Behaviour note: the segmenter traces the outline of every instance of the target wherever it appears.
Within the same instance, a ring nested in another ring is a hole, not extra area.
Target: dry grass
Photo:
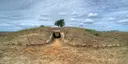
[[[4,57],[1,57],[0,64],[126,64],[128,63],[127,58],[128,60],[128,47],[123,47],[111,48],[107,48],[103,49],[103,48],[98,49],[90,48],[80,47],[76,47],[68,46],[58,40],[55,40],[53,43],[43,46],[24,47],[18,46],[9,46],[9,48],[5,48],[9,50],[5,52],[3,54]]]
[[[96,45],[105,44],[117,44],[117,43],[125,45],[126,46],[119,47],[101,48],[83,47],[73,47],[68,45],[60,40],[56,40],[49,44],[41,46],[27,46],[23,45],[29,43],[27,37],[31,38],[30,39],[30,41],[32,41],[36,43],[43,43],[48,38],[50,33],[49,30],[52,28],[45,27],[41,27],[32,29],[26,30],[24,30],[6,35],[8,37],[4,40],[6,41],[1,41],[0,48],[0,64],[126,64],[128,63],[127,59],[128,59],[128,38],[128,33],[118,32],[101,32],[99,36],[95,35],[95,32],[89,32],[79,28],[72,28],[68,27],[62,29],[67,31],[65,31],[67,39],[68,40],[72,39],[73,40],[69,42],[72,44],[78,44],[82,45],[86,43],[89,44],[98,44]],[[21,45],[8,45],[9,42],[10,44],[10,41],[14,43],[20,43]],[[6,42],[7,44],[5,44]]]

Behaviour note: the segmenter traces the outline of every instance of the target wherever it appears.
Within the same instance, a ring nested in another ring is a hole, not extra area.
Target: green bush
[[[85,29],[85,31],[90,32],[88,33],[92,34],[96,36],[100,36],[100,32],[95,30],[89,29]]]
[[[44,27],[44,25],[40,25],[40,27]]]
[[[98,33],[93,34],[96,36],[100,36],[100,34]]]
[[[57,20],[55,23],[55,25],[59,27],[63,27],[65,24],[64,19],[59,19],[61,20]]]

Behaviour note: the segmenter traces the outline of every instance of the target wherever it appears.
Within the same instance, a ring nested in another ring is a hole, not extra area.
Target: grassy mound
[[[34,64],[32,63],[39,64],[86,64],[84,63],[93,64],[126,64],[128,63],[127,58],[128,60],[128,46],[117,47],[105,48],[100,48],[76,47],[65,45],[63,44],[66,44],[60,41],[62,40],[56,39],[51,43],[45,46],[16,46],[19,45],[23,45],[31,43],[44,43],[49,37],[51,35],[52,29],[51,27],[37,27],[39,28],[34,28],[23,30],[16,32],[11,32],[7,33],[3,36],[0,37],[4,39],[3,41],[0,41],[7,44],[9,43],[14,44],[10,46],[6,45],[0,45],[0,64],[22,64],[20,63],[27,64]],[[93,45],[112,44],[116,44],[120,43],[126,45],[128,45],[128,33],[124,32],[101,32],[93,30],[80,28],[68,27],[64,27],[59,30],[62,30],[65,34],[65,39],[69,41],[68,42],[69,44],[78,45],[84,45],[82,44]],[[97,34],[99,35],[96,35]]]
[[[63,31],[65,34],[65,39],[68,40],[68,43],[73,44],[83,45],[84,44],[91,45],[95,45],[110,44],[124,44],[124,45],[128,44],[127,41],[128,43],[128,33],[126,32],[102,32],[94,30],[80,28],[72,27],[64,27],[59,30]],[[39,27],[37,28],[33,28],[22,30],[15,32],[11,32],[7,34],[6,35],[4,38],[0,38],[4,40],[4,41],[8,41],[11,44],[24,45],[32,43],[30,44],[37,44],[35,43],[39,44],[46,43],[46,42],[49,38],[52,32],[53,28],[51,27]]]

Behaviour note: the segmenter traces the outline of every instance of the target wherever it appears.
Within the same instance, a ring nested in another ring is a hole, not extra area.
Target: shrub
[[[44,27],[44,25],[39,26],[42,27]]]
[[[100,34],[98,33],[93,34],[96,36],[100,36]]]
[[[55,23],[55,25],[59,27],[63,27],[65,24],[64,19],[59,19],[61,20],[57,20]]]

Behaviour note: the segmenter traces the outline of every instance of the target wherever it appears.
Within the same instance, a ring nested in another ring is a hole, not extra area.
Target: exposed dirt
[[[54,48],[58,48],[62,46],[60,41],[58,40],[60,39],[56,39],[52,42],[53,43],[49,45]]]
[[[0,60],[0,64],[127,64],[126,58],[128,58],[127,52],[125,51],[128,51],[128,48],[126,47],[114,48],[98,49],[91,48],[79,47],[74,47],[66,45],[63,43],[62,43],[60,39],[55,39],[53,42],[47,45],[41,46],[28,46],[30,47],[26,46],[9,46],[8,52],[7,50],[3,55],[3,56]]]

